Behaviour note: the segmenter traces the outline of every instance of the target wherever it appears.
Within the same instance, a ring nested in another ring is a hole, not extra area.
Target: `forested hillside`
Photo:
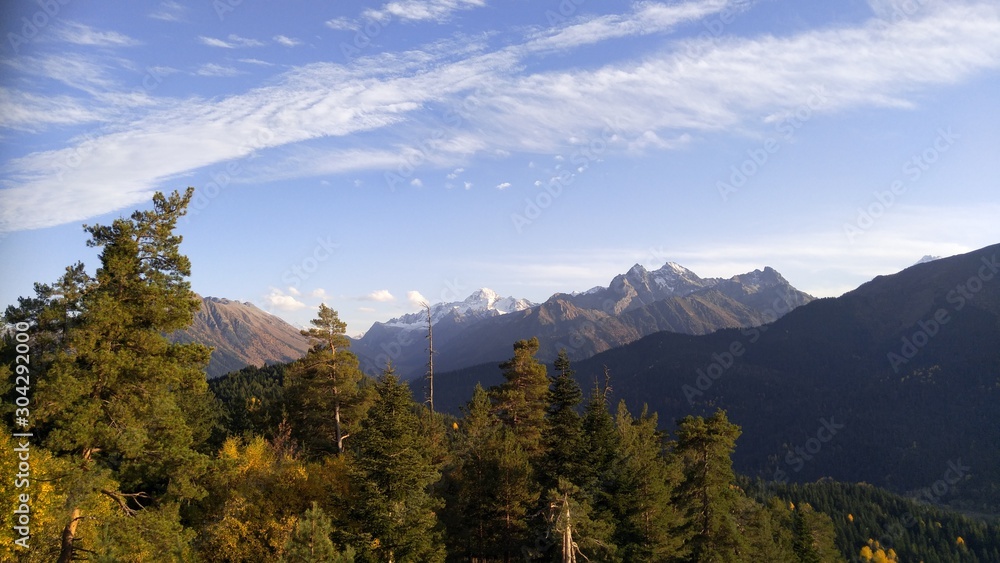
[[[866,482],[904,494],[916,495],[932,486],[955,463],[969,468],[940,501],[958,508],[991,513],[1000,512],[1000,332],[1000,275],[995,274],[1000,244],[969,253],[913,266],[895,275],[882,276],[838,298],[821,299],[797,308],[774,323],[744,330],[724,330],[702,337],[663,332],[576,363],[580,384],[589,385],[608,368],[613,376],[615,394],[634,410],[646,404],[662,413],[662,430],[672,430],[671,420],[689,414],[708,415],[722,407],[745,433],[733,460],[738,471],[766,479],[808,482],[827,477],[846,482]],[[436,376],[437,403],[441,408],[455,410],[478,381],[487,386],[501,381],[497,365],[489,364]]]
[[[191,199],[191,192],[155,195],[153,210],[88,228],[92,245],[101,249],[99,266],[93,275],[77,263],[52,285],[37,284],[36,295],[7,308],[2,346],[3,474],[19,476],[0,483],[0,546],[5,561],[355,561],[756,561],[821,562],[893,555],[843,528],[842,511],[848,506],[865,526],[877,525],[882,507],[847,488],[835,504],[807,489],[784,488],[772,492],[736,479],[731,460],[742,432],[724,410],[676,419],[671,435],[662,433],[656,412],[611,399],[619,381],[605,372],[585,396],[564,353],[550,369],[537,358],[539,340],[517,340],[495,386],[473,388],[458,416],[436,412],[398,379],[389,365],[377,379],[362,373],[337,312],[322,304],[306,335],[313,346],[303,358],[288,365],[244,369],[207,384],[204,372],[210,352],[202,345],[169,341],[165,335],[189,325],[200,303],[187,284],[191,266],[172,230]],[[933,562],[928,553],[970,554],[969,561],[985,560],[998,547],[995,529],[974,521],[928,513],[945,523],[932,542],[908,542],[906,552]]]

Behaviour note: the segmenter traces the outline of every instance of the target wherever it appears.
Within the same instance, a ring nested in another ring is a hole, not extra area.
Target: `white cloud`
[[[199,67],[194,73],[199,76],[218,77],[230,77],[246,73],[230,66],[224,66],[214,63],[207,63]]]
[[[368,313],[373,313],[377,310],[376,309],[371,307],[358,307],[357,310],[361,312]]]
[[[378,10],[366,10],[365,16],[381,21],[387,18],[396,17],[404,20],[417,21],[433,20],[439,22],[446,21],[453,12],[460,10],[466,10],[485,6],[485,0],[398,0],[388,3]]]
[[[289,47],[293,47],[303,44],[300,40],[295,39],[282,35],[277,35],[272,38],[275,42],[283,46]]]
[[[342,31],[352,31],[356,30],[360,27],[358,23],[345,17],[339,17],[325,21],[325,26],[331,29]]]
[[[449,179],[456,179],[463,171],[464,173],[464,168],[457,168],[447,175],[448,180]]]
[[[377,290],[365,296],[358,298],[361,300],[368,301],[385,302],[389,302],[395,300],[395,297],[387,290],[383,289],[381,290]]]
[[[140,45],[139,41],[120,33],[112,31],[100,31],[86,25],[74,22],[65,22],[55,28],[55,36],[60,40],[78,45],[108,47],[123,47]]]
[[[407,298],[410,304],[414,306],[421,307],[425,304],[430,304],[429,300],[424,297],[419,291],[413,290],[407,292]]]
[[[110,74],[111,68],[99,57],[86,56],[81,53],[59,53],[57,54],[45,54],[38,56],[21,56],[13,59],[1,60],[0,64],[4,64],[19,72],[33,76],[39,76],[58,82],[96,97],[104,96],[118,88],[117,82]]]
[[[178,22],[184,20],[184,14],[187,10],[182,3],[172,0],[161,1],[159,9],[149,14],[149,17],[155,20],[159,20],[171,22]]]
[[[0,232],[73,222],[142,202],[165,180],[203,167],[267,151],[267,157],[249,163],[239,181],[247,182],[364,170],[395,170],[404,162],[400,148],[431,137],[432,128],[422,110],[433,105],[469,108],[460,127],[433,141],[427,166],[455,166],[477,154],[519,153],[538,154],[570,153],[566,138],[596,139],[609,127],[618,141],[608,142],[608,151],[671,149],[671,141],[705,132],[744,131],[767,126],[760,116],[782,116],[801,108],[822,86],[825,100],[813,114],[877,107],[906,107],[929,87],[956,84],[1000,67],[1000,7],[990,2],[928,5],[911,19],[821,29],[780,36],[735,36],[715,41],[683,41],[659,46],[632,61],[618,61],[603,67],[525,71],[524,59],[557,45],[576,45],[584,34],[562,35],[571,26],[540,32],[493,51],[480,44],[465,52],[434,43],[419,50],[362,57],[349,65],[318,62],[291,69],[258,88],[219,99],[157,99],[157,107],[110,123],[106,134],[8,160],[0,173]],[[20,101],[11,89],[6,101],[24,117],[0,119],[26,128],[25,119],[51,106],[60,110],[45,123],[80,122],[121,111],[109,101],[88,105],[66,97]],[[638,22],[653,9],[677,9],[673,16],[654,15],[652,25],[662,28],[685,10],[697,17],[713,1],[672,5],[638,3],[633,13],[599,24],[596,40],[619,33],[647,33]],[[117,87],[93,65],[70,58],[72,65],[49,63],[44,72],[53,76],[66,69],[75,84],[96,96]],[[69,172],[59,165],[84,149],[87,156]],[[235,70],[217,65],[204,71],[231,74]],[[315,161],[314,155],[344,157],[337,161]],[[379,131],[381,136],[356,137],[358,133]],[[344,148],[347,138],[360,140],[350,149]],[[231,35],[226,45],[244,40]]]
[[[300,296],[301,294],[300,290],[293,286],[289,286],[288,289],[288,293],[293,296]]]
[[[503,190],[510,187],[512,183],[508,182],[504,182],[497,185],[496,188],[500,190]]]
[[[30,132],[37,132],[51,126],[77,125],[96,122],[105,119],[104,113],[79,99],[68,96],[41,96],[0,86],[0,127]]]
[[[310,297],[318,299],[324,299],[328,297],[328,295],[325,290],[326,289],[321,288],[317,288],[312,291],[309,294]]]
[[[227,42],[220,39],[203,36],[199,36],[199,40],[204,44],[208,46],[223,48],[234,48],[234,46]]]
[[[166,0],[160,3],[160,8],[149,14],[150,18],[163,21],[178,22],[183,21],[183,16],[187,9],[178,2],[171,0]]]
[[[424,185],[423,184],[422,180],[418,178],[413,178],[415,179],[411,180],[410,185],[414,187],[421,187]]]
[[[464,189],[466,190],[470,190],[473,186],[474,185],[472,182],[466,181],[464,183]]]
[[[273,63],[268,62],[254,58],[242,58],[237,61],[248,64],[252,64],[262,66],[274,66]]]
[[[295,311],[305,308],[306,304],[300,301],[291,295],[288,295],[276,288],[272,288],[270,292],[264,299],[266,304],[269,309],[275,309],[283,311]]]
[[[204,36],[199,36],[199,40],[204,44],[209,46],[229,49],[251,47],[259,47],[266,44],[258,40],[247,38],[234,34],[230,34],[226,40]]]

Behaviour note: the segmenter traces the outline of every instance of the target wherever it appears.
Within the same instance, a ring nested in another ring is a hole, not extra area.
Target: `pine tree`
[[[740,432],[739,427],[729,422],[724,411],[720,410],[708,419],[689,416],[679,421],[674,454],[684,478],[674,493],[675,504],[681,509],[686,521],[680,531],[685,542],[682,556],[685,561],[737,562],[745,560],[747,548],[734,514],[740,496],[734,484],[731,456]]]
[[[546,501],[548,549],[534,555],[565,563],[570,562],[582,561],[596,561],[613,562],[622,560],[612,539],[613,526],[610,522],[592,518],[592,509],[583,490],[565,478],[560,478],[558,484],[547,492]]]
[[[675,468],[665,461],[663,439],[657,428],[657,415],[648,415],[645,408],[638,419],[633,417],[621,400],[616,413],[616,426],[619,443],[619,454],[612,497],[617,526],[614,540],[622,547],[623,558],[628,561],[663,561],[679,552],[680,542],[673,532],[680,524],[680,515],[671,502],[672,489],[681,479]]]
[[[608,409],[608,397],[610,393],[610,386],[606,379],[604,387],[595,386],[585,406],[582,422],[583,433],[582,448],[582,459],[577,478],[579,484],[587,496],[597,519],[612,520],[612,487],[615,479],[616,463],[618,456],[618,438],[614,421]]]
[[[799,560],[804,563],[823,563],[838,562],[843,560],[835,545],[835,533],[833,523],[828,515],[815,511],[809,503],[801,503],[794,508],[792,532],[794,536],[793,549]]]
[[[310,509],[306,511],[298,521],[294,532],[289,539],[285,546],[285,551],[281,559],[282,563],[354,563],[355,550],[349,546],[343,553],[338,552],[330,538],[331,528],[331,523],[330,519],[314,500]]]
[[[543,452],[542,434],[548,401],[549,382],[544,364],[540,363],[535,357],[540,345],[537,338],[517,341],[514,345],[514,355],[510,360],[499,364],[506,382],[491,389],[491,397],[500,419],[512,429],[521,446],[532,460],[538,460]]]
[[[72,505],[65,521],[58,560],[66,563],[79,555],[80,537],[88,537],[88,549],[100,553],[107,547],[99,538],[129,532],[135,549],[160,549],[165,560],[182,557],[186,534],[178,523],[177,502],[199,498],[204,492],[197,482],[209,461],[199,448],[213,427],[213,410],[203,373],[210,353],[204,345],[171,343],[163,335],[188,326],[200,304],[186,279],[190,274],[190,261],[179,252],[181,237],[172,233],[178,219],[184,214],[194,192],[189,188],[184,194],[154,195],[152,211],[135,211],[129,219],[119,218],[108,226],[84,226],[90,237],[88,246],[101,248],[100,267],[91,279],[80,265],[71,267],[55,287],[36,285],[37,299],[20,301],[21,307],[8,311],[8,319],[24,314],[47,357],[43,364],[44,376],[38,372],[34,414],[46,447],[58,456],[72,460],[76,470],[64,481],[71,489]],[[87,512],[108,503],[118,509],[112,518],[94,519]]]
[[[498,422],[492,414],[492,406],[486,391],[477,383],[470,401],[462,409],[465,416],[458,422],[452,446],[452,461],[445,471],[444,482],[446,507],[442,515],[446,528],[450,555],[470,559],[484,557],[495,549],[495,539],[491,534],[492,514],[489,502],[487,486],[495,467],[486,456],[489,445],[498,431]]]
[[[365,408],[363,398],[359,393],[359,384],[363,378],[356,356],[348,350],[349,342],[345,334],[346,325],[334,310],[321,303],[317,318],[310,321],[313,327],[300,332],[312,340],[314,344],[305,357],[292,365],[286,378],[287,394],[296,435],[314,454],[330,450],[339,455],[345,450],[344,442],[350,434],[349,427],[357,423]]]
[[[561,350],[554,364],[557,375],[551,380],[543,439],[545,452],[540,479],[545,487],[551,488],[557,485],[561,477],[573,481],[579,479],[579,471],[583,455],[583,434],[582,419],[576,409],[582,400],[582,393],[578,384],[574,379],[569,360],[565,350]]]
[[[454,556],[473,559],[509,558],[519,556],[523,547],[529,543],[528,516],[537,506],[540,494],[528,456],[509,427],[500,424],[493,411],[487,392],[477,385],[475,392],[465,411],[454,448],[454,466],[449,469],[448,482],[449,495],[447,508],[449,545]]]
[[[418,407],[413,401],[408,387],[398,381],[390,367],[383,374],[375,387],[375,399],[352,444],[354,467],[352,481],[356,483],[358,495],[354,508],[354,517],[360,531],[356,547],[362,558],[379,561],[442,561],[444,557],[442,537],[436,514],[439,502],[429,494],[428,488],[439,479],[439,474],[429,458],[426,438],[418,432],[419,421],[415,411]]]

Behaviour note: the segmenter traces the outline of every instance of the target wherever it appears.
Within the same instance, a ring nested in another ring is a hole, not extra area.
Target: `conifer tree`
[[[294,532],[286,543],[284,553],[281,559],[282,563],[353,563],[355,553],[353,548],[349,547],[341,554],[330,539],[331,529],[331,523],[330,519],[314,500],[311,506],[298,521]]]
[[[447,529],[447,540],[451,554],[469,559],[486,556],[494,551],[496,540],[492,533],[492,514],[488,489],[495,467],[488,455],[488,449],[498,431],[498,422],[493,415],[488,393],[477,383],[470,401],[462,408],[464,416],[460,421],[452,445],[453,460],[444,475],[446,508],[442,516]]]
[[[540,494],[528,456],[510,427],[500,424],[494,412],[487,392],[477,385],[472,399],[464,410],[466,414],[460,423],[460,432],[456,439],[454,465],[449,471],[449,502],[447,510],[450,543],[454,555],[472,559],[510,558],[519,556],[523,547],[528,543],[528,517],[537,506]]]
[[[680,515],[671,502],[672,489],[680,479],[675,467],[668,465],[664,457],[664,445],[662,437],[657,428],[657,416],[647,414],[645,408],[639,418],[634,418],[621,400],[617,409],[616,426],[619,442],[619,454],[613,492],[613,501],[617,525],[614,539],[622,548],[622,555],[626,561],[660,561],[677,554],[681,543],[673,531],[680,526]]]
[[[152,210],[136,212],[107,226],[84,226],[90,237],[88,246],[100,248],[100,267],[91,279],[80,265],[72,266],[56,286],[36,286],[36,300],[21,300],[18,308],[8,309],[7,319],[28,321],[46,357],[37,373],[35,429],[49,451],[71,461],[75,470],[62,481],[70,490],[71,505],[66,514],[58,560],[66,563],[81,555],[80,537],[87,537],[89,551],[110,554],[111,548],[100,539],[131,532],[133,548],[161,550],[164,561],[183,557],[183,545],[189,539],[178,523],[177,502],[199,498],[204,490],[196,483],[209,461],[199,448],[213,427],[213,412],[204,374],[210,350],[202,345],[170,343],[164,335],[188,326],[200,304],[186,279],[190,274],[190,261],[178,251],[182,238],[172,232],[191,200],[193,188],[182,194],[154,195]],[[95,520],[89,512],[108,504],[117,509],[112,516]]]
[[[505,382],[491,390],[491,397],[500,419],[511,428],[525,451],[533,461],[538,460],[543,452],[542,434],[548,401],[549,382],[544,364],[540,363],[535,357],[540,345],[537,338],[514,342],[514,356],[500,365]]]
[[[832,521],[828,515],[818,512],[808,503],[801,503],[794,508],[792,531],[794,536],[793,549],[799,560],[804,563],[823,563],[838,562],[844,560],[835,546],[835,533]]]
[[[544,558],[565,562],[588,561],[598,561],[613,562],[630,560],[621,558],[612,540],[613,524],[607,521],[593,518],[591,507],[583,490],[565,478],[560,478],[558,484],[547,492],[545,509],[547,528],[548,548],[532,554]]]
[[[675,491],[674,497],[676,505],[681,509],[686,521],[680,531],[685,542],[682,556],[685,561],[737,562],[746,560],[747,548],[735,517],[736,505],[740,496],[734,484],[731,456],[740,432],[739,427],[729,422],[724,411],[719,410],[710,418],[688,416],[679,421],[674,454],[684,478]]]
[[[610,386],[606,378],[605,386],[601,387],[595,386],[585,406],[582,422],[583,433],[582,448],[582,460],[577,477],[580,486],[586,494],[597,518],[608,520],[612,519],[611,488],[615,479],[615,464],[618,457],[618,438],[615,427],[615,423],[608,409],[608,399],[610,392]]]
[[[435,511],[439,508],[439,502],[429,494],[429,488],[440,476],[429,458],[426,438],[418,432],[419,422],[409,388],[397,380],[389,366],[375,386],[375,399],[352,443],[354,472],[351,479],[356,485],[358,498],[354,505],[353,516],[359,529],[355,546],[363,559],[377,561],[440,561],[444,559],[443,540]]]
[[[582,420],[577,408],[582,400],[582,393],[578,384],[574,379],[569,360],[565,350],[561,350],[554,364],[556,375],[551,382],[543,438],[545,452],[540,479],[543,485],[550,488],[556,486],[561,477],[573,481],[578,480],[580,466],[583,456],[583,433]]]
[[[309,337],[314,344],[305,357],[292,365],[286,378],[286,383],[293,424],[298,438],[315,453],[332,449],[333,453],[340,454],[345,450],[344,442],[350,435],[349,427],[357,423],[365,408],[363,397],[359,395],[359,384],[363,378],[356,356],[348,350],[349,342],[346,336],[346,323],[340,320],[338,312],[321,303],[316,319],[311,320],[312,328],[301,331],[303,335]]]

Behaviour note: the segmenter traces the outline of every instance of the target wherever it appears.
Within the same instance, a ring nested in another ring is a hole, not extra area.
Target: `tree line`
[[[586,398],[564,353],[549,368],[537,360],[538,339],[516,341],[511,358],[500,365],[504,382],[488,389],[477,386],[459,418],[431,411],[387,366],[377,379],[362,374],[336,311],[323,304],[306,332],[314,344],[305,357],[288,365],[244,369],[208,385],[204,371],[211,350],[200,344],[170,342],[165,335],[189,325],[199,304],[189,285],[190,263],[180,252],[181,237],[173,232],[194,191],[155,195],[152,210],[138,211],[107,226],[85,226],[91,245],[101,249],[99,267],[92,276],[78,262],[53,284],[36,284],[34,297],[21,298],[3,314],[6,324],[27,323],[31,338],[32,532],[28,551],[14,545],[11,520],[16,493],[8,479],[0,483],[0,549],[13,561],[280,561],[293,562],[514,561],[843,561],[832,519],[806,502],[791,503],[774,496],[749,496],[733,474],[731,456],[740,431],[721,410],[708,417],[682,417],[672,437],[659,432],[655,412],[631,413],[622,401],[611,410],[611,377],[596,382]],[[3,470],[13,472],[10,375],[15,345],[7,332],[2,347]]]

